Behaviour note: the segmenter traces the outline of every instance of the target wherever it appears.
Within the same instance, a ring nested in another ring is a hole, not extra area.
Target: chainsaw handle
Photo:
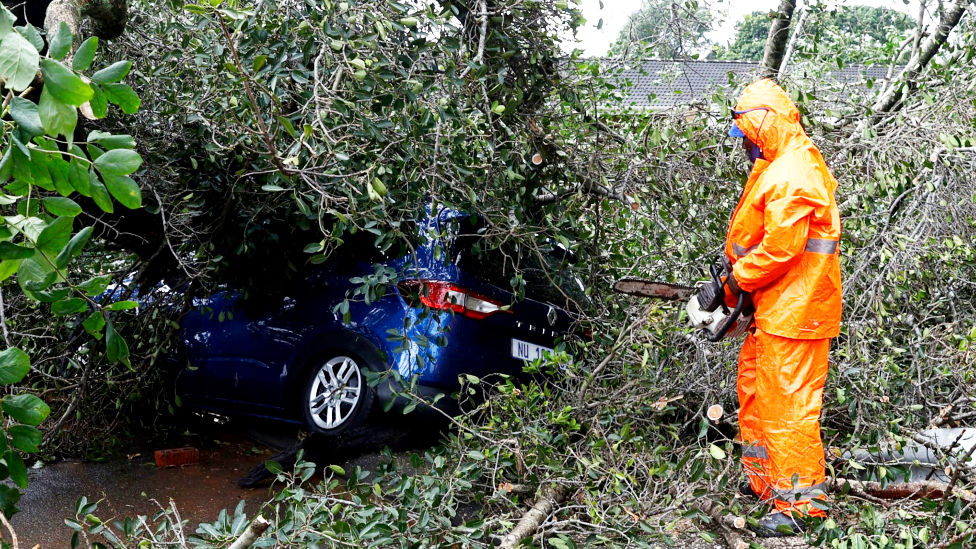
[[[727,333],[737,322],[744,308],[746,300],[746,296],[745,292],[740,292],[736,306],[730,313],[723,300],[722,305],[723,311],[729,314],[725,322],[714,334],[705,336],[709,342],[717,342],[724,338]],[[722,281],[722,272],[719,266],[721,260],[716,260],[710,266],[710,273],[714,282],[722,289],[728,284],[728,278]]]
[[[736,306],[728,317],[723,325],[712,335],[706,335],[706,339],[711,342],[719,342],[737,322],[741,314],[744,307],[746,294],[743,292],[738,295],[738,301]]]

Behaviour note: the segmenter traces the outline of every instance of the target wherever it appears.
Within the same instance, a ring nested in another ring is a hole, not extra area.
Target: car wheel
[[[302,408],[306,425],[312,431],[327,435],[335,435],[347,429],[361,424],[367,416],[374,400],[374,393],[366,382],[365,372],[366,366],[362,360],[348,355],[337,355],[325,361],[315,362],[309,370],[303,393]]]

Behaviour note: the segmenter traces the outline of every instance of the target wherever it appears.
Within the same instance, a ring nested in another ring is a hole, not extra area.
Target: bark
[[[792,35],[778,71],[778,79],[781,80],[786,76],[789,62],[795,47],[796,42],[803,29],[804,23],[810,11],[801,9],[801,14]]]
[[[81,22],[83,18],[90,21],[92,34],[102,39],[111,39],[116,38],[124,32],[128,19],[128,0],[53,0],[48,6],[43,26],[49,35],[56,30],[62,21],[66,23],[76,38],[80,41],[81,33]]]
[[[971,0],[958,0],[946,7],[935,31],[913,53],[912,57],[901,72],[872,107],[872,111],[876,114],[893,112],[900,108],[902,103],[905,85],[914,83],[919,75],[946,42],[949,35],[962,18]]]
[[[950,496],[958,498],[970,503],[976,501],[976,495],[971,491],[959,488],[955,488],[945,483],[931,480],[889,484],[884,487],[880,482],[860,481],[842,478],[828,478],[827,481],[830,492],[838,493],[847,491],[856,495],[882,499],[940,499]]]
[[[710,500],[704,500],[701,504],[697,505],[698,510],[710,516],[721,528],[721,532],[730,549],[748,549],[751,545],[736,531],[744,529],[746,522],[744,518],[726,514],[722,506]]]
[[[244,532],[228,549],[248,549],[270,526],[270,522],[259,514],[250,524]]]
[[[760,70],[762,78],[776,78],[783,61],[788,41],[790,25],[796,5],[796,0],[782,0],[771,24]]]
[[[524,539],[535,534],[540,526],[557,508],[569,495],[569,488],[557,484],[540,490],[537,501],[533,506],[520,520],[513,530],[496,541],[500,549],[512,549]]]

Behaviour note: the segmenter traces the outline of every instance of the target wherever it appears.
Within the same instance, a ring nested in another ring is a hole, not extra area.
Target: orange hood
[[[741,111],[758,108],[766,108],[770,111],[757,110],[745,113],[736,120],[736,124],[747,137],[761,148],[765,160],[772,162],[785,151],[802,145],[807,137],[800,123],[800,113],[785,91],[771,80],[765,79],[753,83],[746,87],[739,99],[735,109]]]

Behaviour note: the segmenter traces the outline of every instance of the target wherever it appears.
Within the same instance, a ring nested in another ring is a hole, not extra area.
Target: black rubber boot
[[[742,496],[752,498],[759,499],[759,496],[754,491],[751,486],[750,482],[748,480],[741,482],[738,486],[738,494]]]
[[[802,534],[806,528],[806,524],[801,518],[780,512],[773,512],[768,514],[759,520],[757,525],[750,525],[750,528],[760,537],[768,538],[771,537],[781,537],[796,536]]]

